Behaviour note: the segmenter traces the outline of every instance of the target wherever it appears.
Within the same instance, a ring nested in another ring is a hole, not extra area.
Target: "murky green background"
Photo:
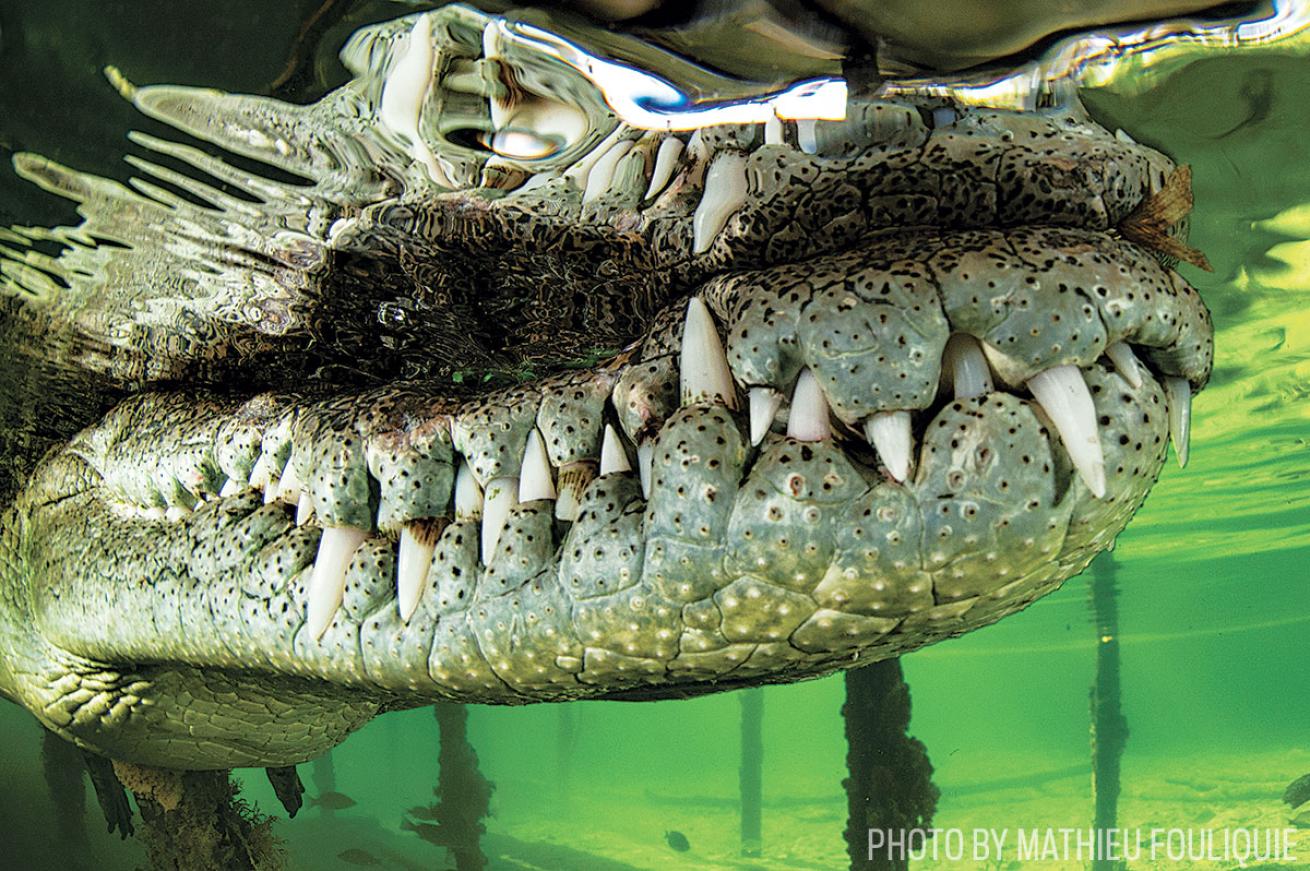
[[[1310,63],[1304,55],[1256,52],[1198,60],[1141,93],[1096,92],[1087,96],[1099,117],[1193,166],[1196,196],[1192,242],[1210,256],[1214,274],[1181,267],[1214,311],[1217,350],[1214,381],[1195,401],[1190,466],[1182,471],[1172,463],[1117,547],[1124,708],[1131,733],[1124,758],[1120,825],[1169,827],[1282,826],[1289,814],[1277,798],[1290,779],[1310,771],[1310,261]],[[469,732],[495,790],[486,849],[494,869],[845,868],[841,678],[765,690],[764,855],[739,859],[736,807],[739,707],[736,695],[655,704],[593,703],[513,709],[472,708]],[[7,0],[0,5],[0,224],[68,221],[62,205],[21,185],[7,168],[10,151],[35,150],[82,169],[124,177],[125,130],[153,127],[116,98],[98,71],[112,61],[136,82],[166,81],[262,92],[282,68],[293,33],[316,2],[182,6],[160,2],[38,4]],[[945,827],[1088,826],[1091,819],[1088,693],[1098,641],[1089,614],[1087,577],[1078,577],[1025,612],[988,629],[912,654],[903,661],[914,699],[913,734],[926,742],[942,793],[936,824]],[[337,787],[358,803],[329,819],[312,806],[279,827],[298,869],[348,868],[336,855],[349,848],[366,849],[390,868],[445,868],[444,852],[397,828],[405,808],[430,802],[437,775],[436,726],[429,708],[380,718],[333,753]],[[86,793],[90,855],[61,849],[40,767],[38,726],[21,708],[0,706],[0,868],[132,868],[145,861],[138,845],[106,836],[91,792]],[[324,38],[333,47],[360,23],[405,12],[400,5],[366,4]],[[269,813],[280,810],[260,771],[241,771],[247,794]],[[685,832],[692,850],[675,854],[663,841],[666,828]],[[1310,868],[1310,830],[1302,830],[1298,856]]]

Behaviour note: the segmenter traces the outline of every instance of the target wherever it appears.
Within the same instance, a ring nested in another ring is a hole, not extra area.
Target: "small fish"
[[[669,847],[678,852],[686,852],[690,850],[690,844],[688,839],[682,832],[675,830],[669,830],[664,833],[664,837]]]
[[[1295,780],[1288,786],[1283,795],[1283,801],[1294,809],[1310,800],[1310,774],[1306,774]]]
[[[338,854],[337,858],[342,861],[351,864],[361,866],[375,866],[383,864],[370,853],[364,850],[355,848],[350,848]]]
[[[329,791],[321,793],[317,796],[309,799],[310,805],[317,805],[329,810],[342,810],[355,806],[356,802],[348,796],[339,792]]]

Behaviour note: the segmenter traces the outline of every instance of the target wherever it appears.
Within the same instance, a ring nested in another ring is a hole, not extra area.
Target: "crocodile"
[[[1069,92],[1021,109],[985,106],[936,89],[852,87],[835,118],[785,112],[785,99],[731,102],[754,121],[714,123],[669,111],[665,126],[635,123],[606,88],[629,82],[631,107],[676,109],[673,82],[711,75],[669,53],[659,63],[681,74],[642,79],[637,61],[658,50],[609,33],[584,52],[585,29],[553,30],[537,18],[449,6],[361,29],[341,52],[352,79],[312,104],[109,77],[142,113],[177,130],[171,139],[136,132],[130,184],[96,177],[26,152],[13,160],[19,175],[78,204],[79,225],[0,231],[6,332],[40,361],[52,414],[27,428],[41,458],[6,472],[0,528],[0,692],[63,737],[114,760],[188,770],[289,766],[322,753],[379,713],[446,700],[507,705],[592,699],[661,699],[811,678],[908,652],[995,622],[1059,587],[1115,541],[1161,473],[1170,446],[1186,462],[1191,401],[1211,374],[1213,329],[1205,304],[1176,268],[1185,246],[1190,176],[1162,153],[1096,123]]]

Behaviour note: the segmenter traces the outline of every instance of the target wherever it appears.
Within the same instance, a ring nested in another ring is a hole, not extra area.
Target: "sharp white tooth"
[[[249,486],[262,491],[269,489],[272,477],[271,462],[266,454],[261,453],[251,470]]]
[[[656,155],[653,171],[647,190],[643,199],[650,200],[661,192],[671,179],[677,164],[684,150],[684,142],[675,136],[668,136],[661,142]]]
[[[813,155],[817,153],[817,141],[816,132],[817,122],[813,119],[799,119],[796,121],[798,146],[802,152]]]
[[[580,509],[580,503],[584,492],[596,475],[596,465],[594,461],[585,460],[570,463],[560,467],[557,486],[558,492],[555,513],[556,519],[571,522],[577,519]]]
[[[764,140],[766,145],[780,145],[785,144],[784,133],[784,129],[782,121],[776,114],[765,122],[764,129]]]
[[[481,530],[482,562],[489,565],[494,556],[496,546],[506,523],[510,511],[517,502],[519,479],[512,477],[500,477],[490,481],[486,487]]]
[[[298,499],[303,488],[290,460],[288,462],[276,487],[271,488],[276,494],[278,500],[294,504]]]
[[[600,475],[631,472],[631,466],[627,453],[617,433],[612,425],[606,423],[601,452]]]
[[[695,212],[693,220],[694,242],[694,254],[701,254],[708,251],[731,216],[741,209],[747,196],[746,159],[743,154],[733,151],[725,151],[714,157],[706,174],[702,198]]]
[[[352,556],[368,535],[364,530],[356,527],[325,527],[321,536],[317,555],[308,586],[307,629],[315,640],[321,639],[331,622],[343,599],[346,576]]]
[[[622,158],[627,155],[634,145],[633,140],[623,140],[614,144],[596,163],[589,172],[583,198],[584,203],[592,202],[607,191],[613,179],[616,167]]]
[[[1103,454],[1101,447],[1094,403],[1083,377],[1075,365],[1063,364],[1040,372],[1027,382],[1027,386],[1058,432],[1077,471],[1095,497],[1103,498],[1106,487]]]
[[[1190,430],[1191,404],[1191,392],[1190,383],[1186,378],[1167,377],[1164,382],[1168,412],[1170,438],[1174,445],[1176,456],[1180,467],[1185,467],[1188,462]]]
[[[455,517],[459,521],[476,521],[482,517],[484,505],[484,498],[483,493],[466,461],[461,460],[457,471],[454,492]]]
[[[683,405],[706,400],[721,402],[734,411],[738,406],[735,387],[724,349],[712,317],[704,302],[694,295],[689,299],[684,325],[679,362],[681,401]]]
[[[977,339],[969,335],[957,333],[951,336],[946,346],[944,354],[944,362],[953,379],[955,399],[976,397],[992,391],[994,386],[988,364]]]
[[[401,620],[407,624],[418,607],[425,586],[436,541],[445,522],[435,519],[425,519],[407,522],[400,531],[397,559],[397,603]]]
[[[808,368],[803,368],[794,390],[789,414],[787,432],[787,436],[803,441],[821,441],[831,437],[828,403],[817,380]]]
[[[1116,370],[1132,387],[1136,389],[1142,386],[1139,362],[1128,344],[1121,342],[1114,342],[1107,346],[1105,350],[1106,356],[1110,359]]]
[[[767,434],[775,418],[784,396],[778,391],[768,387],[753,387],[749,389],[750,436],[752,445],[759,445]]]
[[[909,474],[912,455],[911,413],[905,410],[877,412],[865,421],[865,435],[868,442],[873,445],[883,463],[896,481],[904,482]]]
[[[229,478],[222,486],[219,492],[219,498],[228,498],[236,495],[242,491],[243,487],[236,480]]]
[[[585,191],[587,186],[587,180],[596,164],[617,144],[624,138],[625,129],[621,126],[614,130],[588,153],[564,171],[564,176],[572,181],[579,188]]]
[[[175,505],[168,508],[165,513],[165,519],[170,522],[176,523],[181,521],[192,513],[190,509],[180,505]]]
[[[313,515],[313,504],[310,495],[306,492],[302,492],[298,498],[295,522],[297,526],[303,526]]]
[[[557,493],[552,477],[551,468],[543,443],[536,428],[529,433],[521,466],[517,502],[524,502],[556,499]]]
[[[637,446],[638,473],[644,498],[649,499],[651,491],[654,447],[653,440],[649,439]]]

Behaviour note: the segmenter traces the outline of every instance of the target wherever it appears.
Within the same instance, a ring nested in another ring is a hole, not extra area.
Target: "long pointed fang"
[[[1191,389],[1189,381],[1185,378],[1170,377],[1165,379],[1165,388],[1168,407],[1169,433],[1174,446],[1179,467],[1185,467],[1188,461],[1189,449],[1191,409]]]
[[[831,437],[828,403],[816,379],[809,369],[805,368],[801,372],[794,390],[789,416],[787,433],[789,437],[804,441],[821,441]]]
[[[734,151],[726,151],[715,156],[706,172],[703,195],[693,217],[694,253],[699,255],[709,250],[731,216],[741,209],[747,197],[746,159],[744,155]]]
[[[1135,390],[1142,386],[1140,365],[1130,346],[1123,342],[1114,342],[1106,347],[1105,354],[1110,359],[1116,370]]]
[[[1082,375],[1075,365],[1063,364],[1040,372],[1028,381],[1027,386],[1060,435],[1072,462],[1090,491],[1098,498],[1103,498],[1106,491],[1104,464],[1094,403]]]
[[[865,421],[865,437],[874,447],[888,471],[896,481],[903,482],[907,479],[910,469],[913,443],[910,412],[905,410],[877,412]]]
[[[521,467],[519,482],[518,502],[525,502],[556,499],[557,493],[552,477],[552,471],[543,443],[537,430],[533,429],[529,434]]]
[[[606,424],[603,438],[600,465],[600,475],[630,472],[632,468],[626,451],[616,431],[612,425]]]
[[[735,387],[726,355],[711,314],[703,301],[694,296],[688,301],[679,361],[681,388],[681,401],[683,405],[706,400],[719,401],[735,411],[738,406]]]
[[[753,387],[749,390],[750,432],[751,445],[757,446],[761,443],[771,426],[781,405],[784,396],[778,391],[768,387]]]
[[[354,553],[365,540],[367,533],[362,529],[350,526],[326,527],[321,534],[317,555],[308,586],[307,629],[315,640],[321,639],[331,622],[342,602],[347,571]]]

